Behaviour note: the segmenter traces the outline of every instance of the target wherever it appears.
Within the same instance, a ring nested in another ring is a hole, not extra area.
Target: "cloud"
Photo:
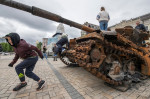
[[[31,28],[26,25],[22,23],[18,22],[17,21],[8,19],[0,18],[0,27],[1,25],[0,32],[0,37],[2,37],[11,32],[15,32],[19,34],[22,40],[23,39],[24,39],[28,42],[32,44],[36,44],[35,43],[37,40],[41,42],[43,40],[41,39],[49,36],[47,35],[51,35],[56,31],[48,32],[42,31],[32,28]]]
[[[68,34],[69,39],[77,38],[81,36],[81,30],[73,27],[67,26],[69,25],[64,25],[65,29],[65,33]]]
[[[122,0],[114,0],[116,1],[110,0],[14,0],[20,2],[27,5],[34,6],[41,8],[61,16],[65,18],[76,22],[82,24],[87,21],[87,22],[99,25],[98,21],[96,20],[96,16],[99,12],[101,6],[104,6],[109,13],[110,15],[110,21],[108,25],[111,26],[123,20],[127,20],[133,18],[149,13],[150,5],[149,7],[150,1],[150,0],[134,0],[130,1]],[[32,43],[36,41],[36,40],[41,41],[43,37],[49,37],[53,35],[56,31],[56,30],[58,23],[32,15],[29,13],[12,8],[1,5],[0,6],[0,36],[2,36],[10,32],[18,32],[21,36],[23,38],[28,41]],[[69,35],[69,38],[80,37],[81,30],[65,25],[64,24],[66,33]]]
[[[2,37],[9,33],[13,31],[17,31],[15,30],[17,29],[15,25],[13,24],[12,23],[9,19],[7,19],[0,17],[0,37]],[[11,27],[11,28],[10,29],[10,27]]]
[[[44,31],[49,31],[53,30],[55,26],[54,27],[54,22],[50,21],[46,19],[41,18],[36,16],[34,16],[29,13],[15,9],[13,9],[9,7],[4,6],[0,6],[0,16],[4,18],[6,18],[20,22],[30,27],[31,28],[33,28]]]

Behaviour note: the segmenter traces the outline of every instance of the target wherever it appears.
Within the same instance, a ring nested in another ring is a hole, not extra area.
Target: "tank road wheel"
[[[90,56],[92,63],[92,67],[99,68],[100,64],[102,64],[102,63],[106,56],[105,55],[103,47],[100,45],[96,45],[94,46],[93,46],[92,50],[90,52]]]

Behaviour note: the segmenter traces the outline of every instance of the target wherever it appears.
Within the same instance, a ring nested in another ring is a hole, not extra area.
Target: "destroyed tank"
[[[122,28],[118,28],[114,30],[116,31],[106,31],[96,30],[94,29],[80,24],[64,18],[58,15],[52,13],[33,6],[32,7],[27,5],[22,4],[11,0],[0,0],[0,4],[6,5],[15,8],[28,12],[36,16],[42,17],[51,20],[69,25],[76,28],[83,30],[89,33],[82,37],[77,38],[73,39],[70,39],[70,44],[69,48],[68,48],[60,54],[60,58],[63,63],[67,65],[77,65],[82,67],[97,77],[102,79],[108,85],[117,89],[121,91],[125,91],[129,88],[133,81],[134,82],[139,82],[147,78],[150,74],[150,49],[149,44],[142,44],[143,40],[144,40],[148,39],[149,35],[147,32],[144,32],[136,30],[129,26]]]

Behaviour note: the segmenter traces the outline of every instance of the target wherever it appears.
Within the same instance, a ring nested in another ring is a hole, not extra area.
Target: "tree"
[[[4,52],[12,52],[13,50],[12,46],[11,46],[7,43],[1,43],[3,53]]]
[[[0,43],[0,52],[2,52],[2,47]]]
[[[38,45],[36,45],[39,50],[41,50],[42,44],[40,41],[39,43],[36,44]]]

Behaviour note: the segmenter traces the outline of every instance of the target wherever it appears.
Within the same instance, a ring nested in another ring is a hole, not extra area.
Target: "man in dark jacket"
[[[20,58],[24,60],[16,66],[15,69],[18,76],[21,82],[21,83],[14,88],[13,91],[17,91],[26,86],[27,84],[27,82],[25,80],[25,75],[30,78],[31,78],[36,81],[38,82],[38,86],[37,90],[38,90],[42,89],[45,83],[45,81],[40,78],[34,73],[32,72],[34,68],[37,61],[38,61],[38,57],[36,53],[37,52],[39,56],[43,59],[43,56],[40,50],[38,50],[38,48],[34,46],[27,43],[26,42],[25,40],[19,38],[21,37],[16,33],[9,33],[9,34],[5,36],[5,38],[7,41],[13,48],[15,52],[16,53],[14,58],[13,61],[7,66],[13,67],[13,66],[17,61]],[[24,76],[24,70],[22,69],[26,69],[25,74]]]
[[[67,34],[63,34],[61,38],[56,44],[57,45],[56,54],[60,54],[62,51],[62,46],[66,44],[66,47],[69,47],[69,44]]]
[[[137,26],[134,28],[137,30],[135,30],[138,34],[139,37],[138,42],[141,42],[145,47],[145,41],[143,37],[139,36],[140,31],[141,31],[145,32],[146,30],[145,26],[142,24],[140,24],[140,21],[137,21],[136,24]]]
[[[137,21],[136,24],[137,26],[134,28],[136,29],[144,31],[146,31],[146,29],[144,25],[142,23],[141,25],[139,21]]]

